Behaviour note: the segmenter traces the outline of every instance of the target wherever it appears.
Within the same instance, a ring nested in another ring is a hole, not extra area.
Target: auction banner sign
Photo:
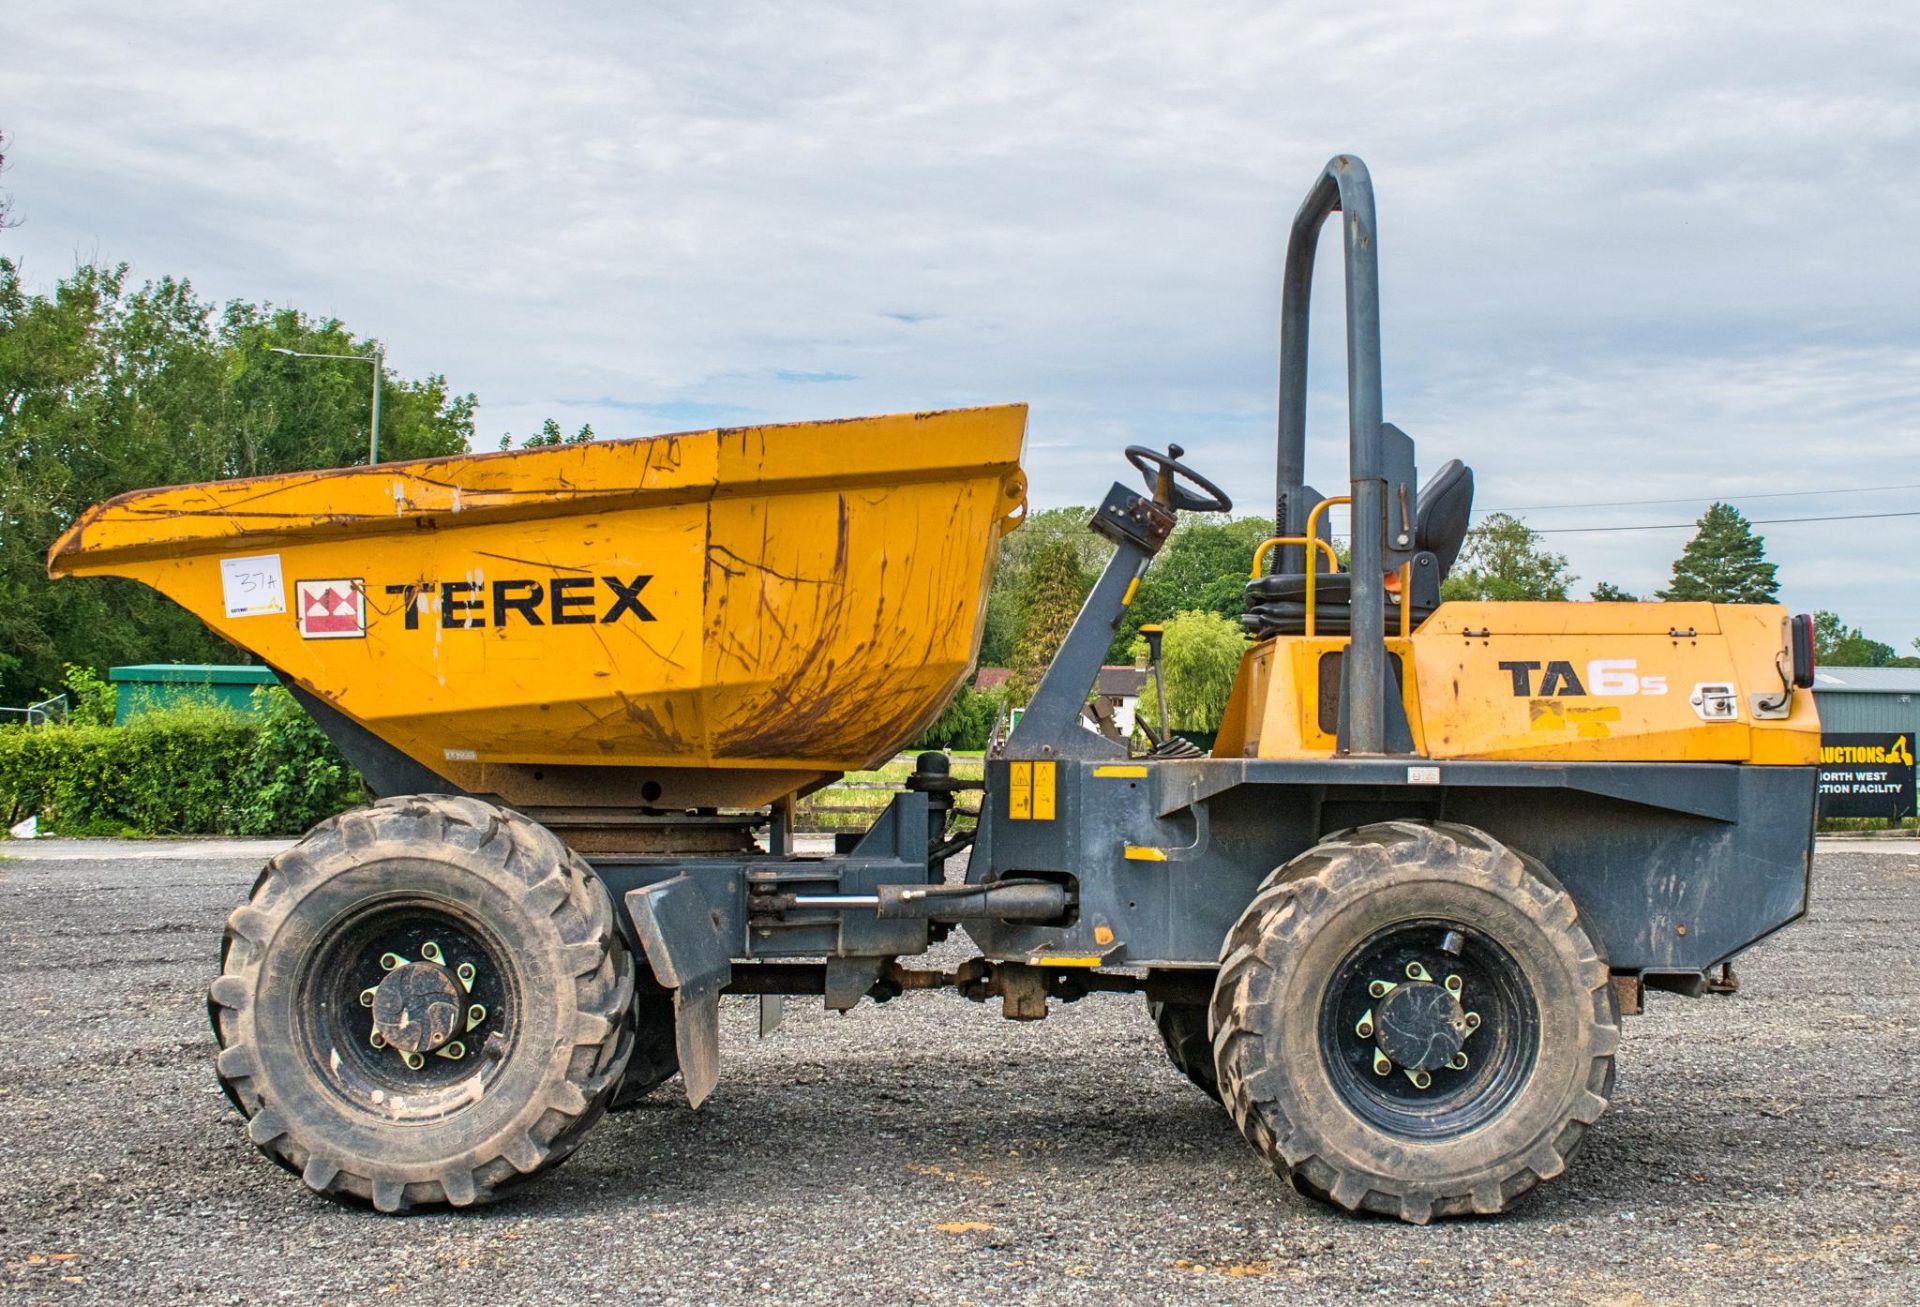
[[[1913,733],[1845,733],[1823,735],[1819,784],[1819,809],[1823,817],[1904,817],[1916,814],[1914,739]]]

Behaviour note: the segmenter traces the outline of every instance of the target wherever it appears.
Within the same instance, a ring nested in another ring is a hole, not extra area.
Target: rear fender
[[[724,915],[713,908],[692,879],[682,874],[626,893],[625,904],[656,980],[672,994],[678,1059],[690,1107],[699,1108],[718,1081],[718,1003],[722,991],[732,978],[732,962]]]

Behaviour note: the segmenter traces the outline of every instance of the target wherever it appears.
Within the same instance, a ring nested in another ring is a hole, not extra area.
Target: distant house
[[[1090,702],[1083,715],[1083,726],[1118,740],[1129,739],[1134,731],[1139,698],[1149,676],[1146,670],[1129,665],[1105,665],[1099,669]],[[1009,668],[983,667],[978,670],[973,685],[974,691],[984,693],[1004,686],[1014,674]],[[1017,721],[1020,710],[1015,708],[1012,719]]]
[[[1096,723],[1102,721],[1111,713],[1113,734],[1123,741],[1131,736],[1135,728],[1138,702],[1148,680],[1147,670],[1130,665],[1106,665],[1099,668],[1094,687],[1094,701],[1088,708]]]
[[[1001,687],[1013,676],[1012,669],[1001,667],[983,667],[978,670],[972,686],[976,692],[984,693]]]

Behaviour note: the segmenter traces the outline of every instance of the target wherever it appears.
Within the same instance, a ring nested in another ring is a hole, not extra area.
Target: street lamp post
[[[302,352],[282,347],[269,347],[269,352],[297,358],[338,360],[345,359],[372,363],[373,371],[371,402],[369,446],[369,465],[377,464],[378,434],[384,354],[383,348],[376,344],[368,355]]]

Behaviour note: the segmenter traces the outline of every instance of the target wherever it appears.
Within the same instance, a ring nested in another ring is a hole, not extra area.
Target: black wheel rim
[[[513,1053],[521,1004],[518,976],[500,939],[458,904],[416,896],[400,896],[363,905],[331,925],[303,965],[299,986],[298,1030],[303,1052],[320,1082],[350,1107],[389,1124],[423,1124],[449,1117],[479,1101],[473,1082],[490,1083]],[[453,982],[458,1010],[444,1039],[411,1056],[376,1035],[376,1013],[365,997],[408,966],[444,972]]]
[[[1321,1055],[1337,1094],[1358,1116],[1385,1132],[1411,1140],[1438,1140],[1466,1133],[1493,1119],[1520,1094],[1538,1058],[1539,1015],[1530,984],[1512,956],[1487,934],[1458,923],[1421,918],[1378,931],[1348,954],[1332,974],[1321,1005],[1318,1036]]]

